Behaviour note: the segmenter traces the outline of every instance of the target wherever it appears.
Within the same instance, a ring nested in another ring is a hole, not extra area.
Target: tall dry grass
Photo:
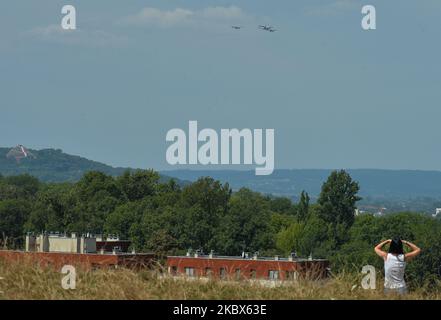
[[[318,281],[302,281],[286,283],[282,286],[268,287],[246,281],[219,281],[215,280],[207,281],[177,279],[166,276],[161,276],[160,272],[149,270],[137,272],[125,269],[99,270],[91,271],[77,270],[77,281],[75,290],[64,290],[61,285],[61,280],[64,275],[59,271],[25,263],[7,263],[0,260],[0,290],[0,299],[129,299],[230,299],[234,300],[251,299],[261,300],[282,299],[401,299],[396,296],[385,296],[382,292],[381,278],[377,280],[378,284],[376,290],[365,290],[360,287],[361,275],[340,273],[326,280]],[[404,299],[441,299],[441,285],[431,291],[424,288],[419,288],[410,292]]]

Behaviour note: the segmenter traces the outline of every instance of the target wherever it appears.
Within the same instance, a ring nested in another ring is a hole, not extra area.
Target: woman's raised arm
[[[407,245],[407,246],[411,248],[412,251],[408,253],[405,254],[405,258],[406,260],[410,260],[412,259],[421,253],[421,249],[414,244],[410,242],[403,240],[402,242]]]
[[[388,239],[378,244],[374,249],[376,254],[384,259],[386,259],[387,255],[387,253],[381,249],[386,244],[391,242],[391,239]]]

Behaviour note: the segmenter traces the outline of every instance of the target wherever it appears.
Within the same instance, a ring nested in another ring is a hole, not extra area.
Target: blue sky
[[[441,2],[437,0],[408,1],[307,0],[175,1],[55,1],[1,1],[0,9],[0,146],[24,145],[35,149],[52,147],[113,165],[161,169],[173,169],[165,162],[166,134],[170,128],[187,128],[189,120],[197,120],[201,128],[275,128],[275,168],[376,168],[441,170],[441,62]],[[62,4],[72,4],[76,7],[78,30],[68,33],[59,30]],[[366,32],[361,29],[361,6],[372,3],[377,8],[377,30]],[[274,33],[257,30],[257,24],[273,24],[279,31]],[[241,30],[230,29],[232,24],[244,26]]]

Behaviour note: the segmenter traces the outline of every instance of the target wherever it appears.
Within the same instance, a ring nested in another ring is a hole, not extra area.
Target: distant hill
[[[132,168],[114,167],[95,161],[90,160],[83,157],[67,154],[59,149],[53,149],[31,150],[20,145],[13,148],[0,148],[0,175],[7,176],[25,174],[29,174],[45,182],[77,182],[87,171],[99,171],[112,176],[118,176],[122,174],[127,170],[137,170]],[[171,178],[161,174],[161,180],[166,181]],[[178,184],[185,185],[187,182],[176,179]]]
[[[361,169],[349,169],[348,171],[353,178],[360,183],[360,194],[364,199],[361,203],[379,206],[385,206],[394,210],[423,210],[427,212],[432,212],[434,207],[441,207],[441,171],[393,170]],[[326,169],[298,169],[286,170],[274,170],[271,176],[256,176],[254,171],[216,170],[173,170],[160,172],[163,181],[172,177],[176,178],[179,184],[184,185],[203,176],[210,176],[223,182],[228,182],[234,190],[246,187],[258,192],[280,196],[286,196],[296,200],[302,190],[308,191],[313,201],[319,195],[322,183],[326,180],[332,170]],[[0,148],[0,174],[6,176],[28,173],[46,182],[73,182],[78,181],[86,171],[100,171],[113,176],[121,175],[126,169],[135,170],[131,168],[117,168],[81,157],[67,154],[58,149],[29,150],[22,146],[18,146],[14,148]]]
[[[235,189],[242,187],[247,187],[256,191],[269,194],[292,197],[297,197],[303,189],[315,198],[320,192],[321,185],[327,178],[332,170],[328,169],[298,169],[288,170],[283,169],[279,170],[275,170],[273,174],[268,176],[256,176],[254,171],[212,170],[199,171],[197,170],[179,170],[165,171],[162,173],[182,179],[193,181],[202,176],[210,176],[224,182],[229,182],[231,187]],[[358,181],[361,188],[359,193],[363,196],[368,196],[378,198],[393,198],[422,197],[441,198],[441,171],[391,170],[363,169],[349,169],[348,172],[354,180]]]
[[[116,176],[122,174],[127,168],[115,168],[105,164],[87,159],[79,156],[70,155],[62,152],[62,150],[58,149],[29,150],[34,157],[18,157],[17,161],[14,157],[6,157],[11,150],[15,151],[18,147],[14,148],[0,148],[0,174],[5,176],[22,174],[26,173],[34,176],[45,182],[72,182],[77,181],[82,177],[85,172],[94,170],[103,172],[109,175]]]

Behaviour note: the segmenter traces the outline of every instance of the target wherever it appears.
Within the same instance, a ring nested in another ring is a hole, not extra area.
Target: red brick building
[[[28,234],[26,237],[26,245],[24,251],[0,251],[0,259],[4,259],[8,261],[13,261],[35,263],[44,266],[52,266],[59,268],[65,265],[72,265],[88,269],[92,269],[106,267],[114,267],[141,268],[150,267],[155,257],[153,253],[137,253],[133,252],[129,253],[130,241],[120,239],[116,237],[96,237],[89,234],[79,236],[74,233],[70,235],[55,233],[57,234],[53,234],[44,233],[39,235]]]
[[[274,257],[274,258],[254,256],[250,258],[240,257],[207,255],[201,256],[196,254],[191,256],[187,254],[187,256],[171,256],[167,257],[167,262],[168,272],[172,275],[184,275],[190,277],[209,277],[234,280],[249,279],[284,280],[294,280],[298,278],[302,278],[317,279],[327,277],[329,269],[329,260],[319,259],[283,258]]]
[[[116,254],[108,253],[101,254],[85,253],[44,252],[32,252],[18,251],[0,250],[0,258],[9,262],[32,263],[47,267],[53,267],[58,269],[65,265],[71,265],[85,269],[108,268],[116,267],[120,266],[135,269],[150,267],[155,257],[153,254],[140,254],[120,253]]]

